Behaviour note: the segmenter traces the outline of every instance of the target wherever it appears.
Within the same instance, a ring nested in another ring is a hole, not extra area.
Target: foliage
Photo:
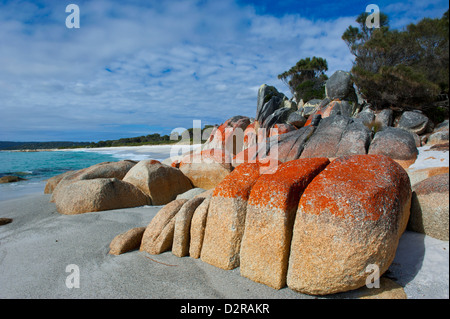
[[[325,92],[325,81],[328,79],[325,73],[328,69],[328,67],[326,59],[314,56],[312,59],[308,57],[300,60],[292,67],[288,70],[278,75],[278,79],[282,80],[289,88],[291,92],[299,102],[301,98],[306,102],[312,99],[316,98],[320,99],[324,98]]]
[[[415,24],[410,24],[403,30],[390,30],[388,23],[388,17],[381,12],[380,17],[380,28],[369,29],[365,24],[368,13],[361,14],[356,20],[360,27],[348,27],[342,37],[355,57],[354,65],[351,72],[358,87],[365,98],[375,107],[380,109],[390,107],[404,109],[425,109],[431,106],[439,92],[448,92],[449,55],[448,10],[441,19],[432,19],[426,18]]]
[[[149,145],[154,145],[171,144],[179,142],[184,134],[180,134],[177,140],[171,140],[169,135],[162,135],[155,133],[150,135],[128,138],[123,138],[116,140],[110,140],[95,142],[7,142],[0,141],[0,150],[14,150],[37,149],[57,149],[78,148],[82,148],[86,147],[90,148],[99,147],[134,146]],[[193,129],[191,128],[186,130],[189,134],[191,143],[193,140]],[[211,125],[205,125],[201,131],[202,133],[209,128],[215,127]]]
[[[62,142],[64,141],[58,142],[12,142],[0,141],[0,150],[11,150],[44,149],[66,148],[79,147],[85,147],[90,144],[87,142]]]
[[[88,147],[105,147],[128,146],[153,145],[171,144],[176,143],[180,141],[183,134],[179,135],[178,139],[172,140],[169,135],[162,135],[156,133],[145,136],[136,137],[128,138],[123,138],[116,140],[112,140],[100,141],[96,143],[94,142],[90,143]],[[191,129],[187,129],[191,138],[192,143],[193,132],[193,128],[189,128]],[[212,127],[214,127],[210,125],[206,125],[202,130],[202,132],[207,129]]]

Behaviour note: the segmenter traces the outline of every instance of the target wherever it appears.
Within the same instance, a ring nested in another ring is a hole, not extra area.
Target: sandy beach
[[[195,144],[191,145],[183,143],[175,143],[177,144],[159,145],[126,146],[112,147],[90,148],[62,149],[57,151],[77,152],[75,151],[89,152],[114,155],[113,156],[118,159],[129,159],[137,161],[150,158],[159,160],[161,161],[169,157],[181,155],[191,150],[199,148],[203,144]]]
[[[5,200],[0,203],[0,217],[13,218],[12,223],[0,227],[0,298],[171,298],[194,299],[200,298],[265,299],[311,299],[316,297],[297,293],[286,287],[278,291],[240,276],[239,268],[229,271],[222,270],[190,257],[179,258],[168,252],[158,255],[150,255],[144,252],[134,251],[118,256],[108,255],[110,241],[118,234],[139,226],[146,226],[162,206],[149,206],[90,213],[68,216],[57,213],[54,203],[49,203],[49,195],[34,194],[18,199]],[[386,276],[403,286],[408,298],[449,298],[449,243],[416,233],[407,231],[401,238],[396,257]],[[80,277],[80,287],[71,289],[66,286],[66,279],[72,272],[65,270],[68,265],[78,265]],[[360,290],[318,298],[357,298],[362,294]]]

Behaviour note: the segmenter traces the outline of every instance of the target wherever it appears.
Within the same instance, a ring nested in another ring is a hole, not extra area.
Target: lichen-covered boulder
[[[319,295],[329,294],[351,290],[364,286],[368,275],[367,270],[368,265],[379,267],[380,276],[387,270],[393,261],[400,237],[406,228],[410,212],[411,196],[411,187],[407,173],[400,165],[388,157],[380,155],[354,155],[339,158],[334,161],[308,185],[300,200],[294,226],[287,278],[287,284],[293,290],[308,294]]]
[[[218,127],[212,131],[210,136],[207,141],[202,147],[202,150],[214,149],[217,150],[225,150],[235,155],[243,149],[243,145],[244,133],[246,129],[250,124],[250,118],[243,116],[234,116],[226,121]]]
[[[201,260],[217,267],[228,270],[239,266],[239,254],[242,238],[244,231],[247,208],[247,203],[251,188],[260,175],[260,166],[256,163],[244,163],[240,165],[217,186],[214,191],[210,202],[201,255]]]
[[[265,174],[258,178],[251,191],[247,207],[247,213],[245,221],[245,230],[241,245],[240,258],[240,269],[241,275],[257,282],[262,283],[274,288],[279,289],[285,286],[292,229],[300,197],[306,187],[329,163],[328,158],[315,158],[313,159],[300,159],[281,164],[273,174]]]
[[[352,121],[351,117],[345,116],[338,115],[334,116],[328,117],[320,121],[319,125],[314,133],[305,145],[300,158],[309,158],[320,157],[335,158],[337,153],[342,136],[347,127]]]

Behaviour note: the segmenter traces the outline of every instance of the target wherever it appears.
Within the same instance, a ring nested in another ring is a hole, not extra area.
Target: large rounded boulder
[[[413,164],[417,158],[418,152],[414,136],[410,132],[400,128],[387,127],[376,133],[372,141],[368,150],[368,154],[375,154],[388,156],[398,162],[402,167],[406,168]]]
[[[143,160],[134,166],[125,176],[123,180],[137,187],[145,194],[150,197],[152,205],[163,205],[168,203],[175,199],[177,195],[181,194],[193,188],[190,181],[178,168],[176,168],[162,164],[158,161],[152,160]]]
[[[400,165],[388,157],[379,155],[354,155],[339,158],[334,161],[308,185],[300,200],[294,226],[287,278],[287,284],[293,290],[308,294],[321,295],[341,292],[356,289],[365,285],[367,277],[376,269],[382,274],[387,270],[393,261],[400,237],[406,228],[410,212],[411,198],[411,188],[408,175]]]
[[[59,213],[69,215],[100,211],[149,205],[151,200],[146,195],[137,188],[130,184],[114,178],[98,178],[90,180],[81,180],[70,183],[60,190],[55,197],[56,208]]]
[[[47,182],[45,193],[53,193],[51,201],[55,201],[58,192],[66,186],[76,181],[85,180],[90,180],[100,178],[114,178],[122,180],[128,172],[137,162],[130,160],[124,160],[116,162],[104,162],[96,164],[86,168],[75,171],[70,171],[51,178]]]

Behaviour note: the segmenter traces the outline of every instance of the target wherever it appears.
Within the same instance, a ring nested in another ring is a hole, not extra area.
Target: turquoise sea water
[[[134,160],[155,159],[161,161],[171,156],[171,151],[173,146],[163,145],[156,146],[130,147],[83,149],[60,151],[24,152],[0,151],[0,177],[7,175],[17,175],[27,180],[13,183],[0,184],[0,201],[9,199],[18,198],[30,194],[38,193],[42,194],[44,190],[46,181],[49,178],[70,170],[76,170],[88,167],[102,162],[111,161],[118,161],[126,159]],[[182,153],[189,150],[191,146],[181,146]]]
[[[110,154],[104,154],[88,152],[67,152],[63,151],[41,152],[14,152],[2,151],[0,154],[0,177],[7,175],[16,175],[31,181],[41,181],[69,170],[78,170],[101,162],[110,161],[118,161]]]
[[[101,162],[110,161],[119,161],[113,155],[87,152],[66,152],[62,151],[42,152],[16,152],[0,151],[0,177],[7,175],[15,175],[27,180],[13,183],[0,184],[0,201],[9,199],[18,198],[29,194],[38,193],[43,193],[45,185],[45,180],[51,177],[62,173],[69,170],[78,170]]]

